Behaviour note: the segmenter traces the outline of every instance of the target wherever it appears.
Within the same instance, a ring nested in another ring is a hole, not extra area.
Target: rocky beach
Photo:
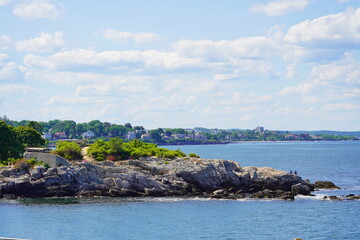
[[[199,196],[228,199],[251,198],[275,198],[287,200],[293,200],[297,194],[308,195],[316,188],[337,188],[332,183],[320,182],[313,184],[297,175],[266,167],[241,167],[237,162],[226,160],[217,160],[192,158],[161,159],[153,157],[149,157],[136,160],[116,161],[118,162],[106,161],[95,163],[79,163],[66,166],[47,168],[40,166],[30,168],[25,165],[17,168],[3,167],[0,171],[0,198],[34,198],[57,197],[118,197],[163,196]]]

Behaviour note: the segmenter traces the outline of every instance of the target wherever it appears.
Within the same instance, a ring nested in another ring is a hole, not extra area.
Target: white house
[[[151,140],[151,136],[148,134],[142,134],[141,137],[141,139],[146,140]]]
[[[125,139],[132,140],[136,139],[136,132],[134,131],[130,131],[125,134]]]
[[[43,138],[48,140],[52,139],[52,134],[49,132],[43,132],[42,138],[43,136]]]
[[[175,134],[173,135],[175,139],[186,139],[187,135],[188,134]]]
[[[95,133],[94,132],[89,130],[89,131],[83,133],[82,136],[83,138],[90,139],[95,138]]]

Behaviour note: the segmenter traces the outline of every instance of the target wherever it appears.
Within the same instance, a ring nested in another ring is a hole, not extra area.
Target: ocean
[[[296,197],[295,201],[267,200],[216,200],[212,199],[168,197],[164,198],[125,198],[73,199],[56,202],[38,201],[0,200],[0,237],[13,237],[36,240],[63,239],[227,239],[272,239],[287,240],[297,238],[316,240],[343,239],[360,240],[360,201],[337,201],[323,200],[323,195],[346,195],[350,193],[360,195],[360,141],[340,141],[337,142],[249,142],[221,145],[166,146],[170,149],[179,149],[187,153],[194,152],[204,158],[225,159],[237,161],[243,166],[271,167],[286,171],[297,171],[300,176],[313,182],[319,180],[331,181],[343,189],[339,190],[328,190],[315,192],[315,197]]]

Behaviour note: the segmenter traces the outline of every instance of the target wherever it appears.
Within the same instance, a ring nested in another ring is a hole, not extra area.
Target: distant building
[[[89,130],[89,131],[83,133],[82,136],[83,138],[90,139],[95,138],[95,133],[94,132]]]
[[[259,127],[256,127],[255,131],[256,133],[263,134],[264,132],[264,127],[263,127],[257,126]]]
[[[187,135],[185,134],[175,134],[173,135],[175,139],[186,139]]]
[[[196,140],[207,140],[207,137],[201,134],[194,134],[193,139]]]
[[[68,136],[67,135],[65,132],[58,132],[54,134],[54,138],[61,139],[67,139]]]
[[[151,136],[148,134],[142,134],[141,137],[141,139],[146,140],[151,140]]]
[[[47,140],[53,139],[52,138],[52,134],[49,132],[43,132],[43,133],[42,137]]]
[[[168,140],[172,140],[175,138],[172,136],[166,136],[166,135],[162,137],[163,140],[168,141]]]
[[[136,135],[135,131],[130,131],[125,134],[125,139],[129,140],[133,140],[136,139]]]
[[[294,140],[298,139],[298,135],[291,133],[289,134],[288,134],[284,137],[288,140]]]

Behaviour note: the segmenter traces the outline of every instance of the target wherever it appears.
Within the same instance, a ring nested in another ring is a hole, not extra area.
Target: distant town
[[[162,145],[202,144],[218,144],[242,141],[312,141],[335,140],[360,140],[360,132],[313,131],[309,132],[303,131],[284,131],[268,130],[261,126],[254,127],[254,129],[211,129],[199,127],[191,128],[160,128],[148,130],[141,126],[132,126],[129,122],[122,125],[94,120],[87,123],[77,123],[71,120],[51,120],[47,122],[37,122],[25,120],[19,121],[12,121],[5,116],[0,118],[4,122],[15,127],[20,126],[26,126],[31,122],[49,143],[55,142],[61,140],[79,139],[85,140],[89,143],[94,142],[99,139],[105,139],[117,137],[127,141],[136,139],[140,139],[145,142],[150,142]]]

